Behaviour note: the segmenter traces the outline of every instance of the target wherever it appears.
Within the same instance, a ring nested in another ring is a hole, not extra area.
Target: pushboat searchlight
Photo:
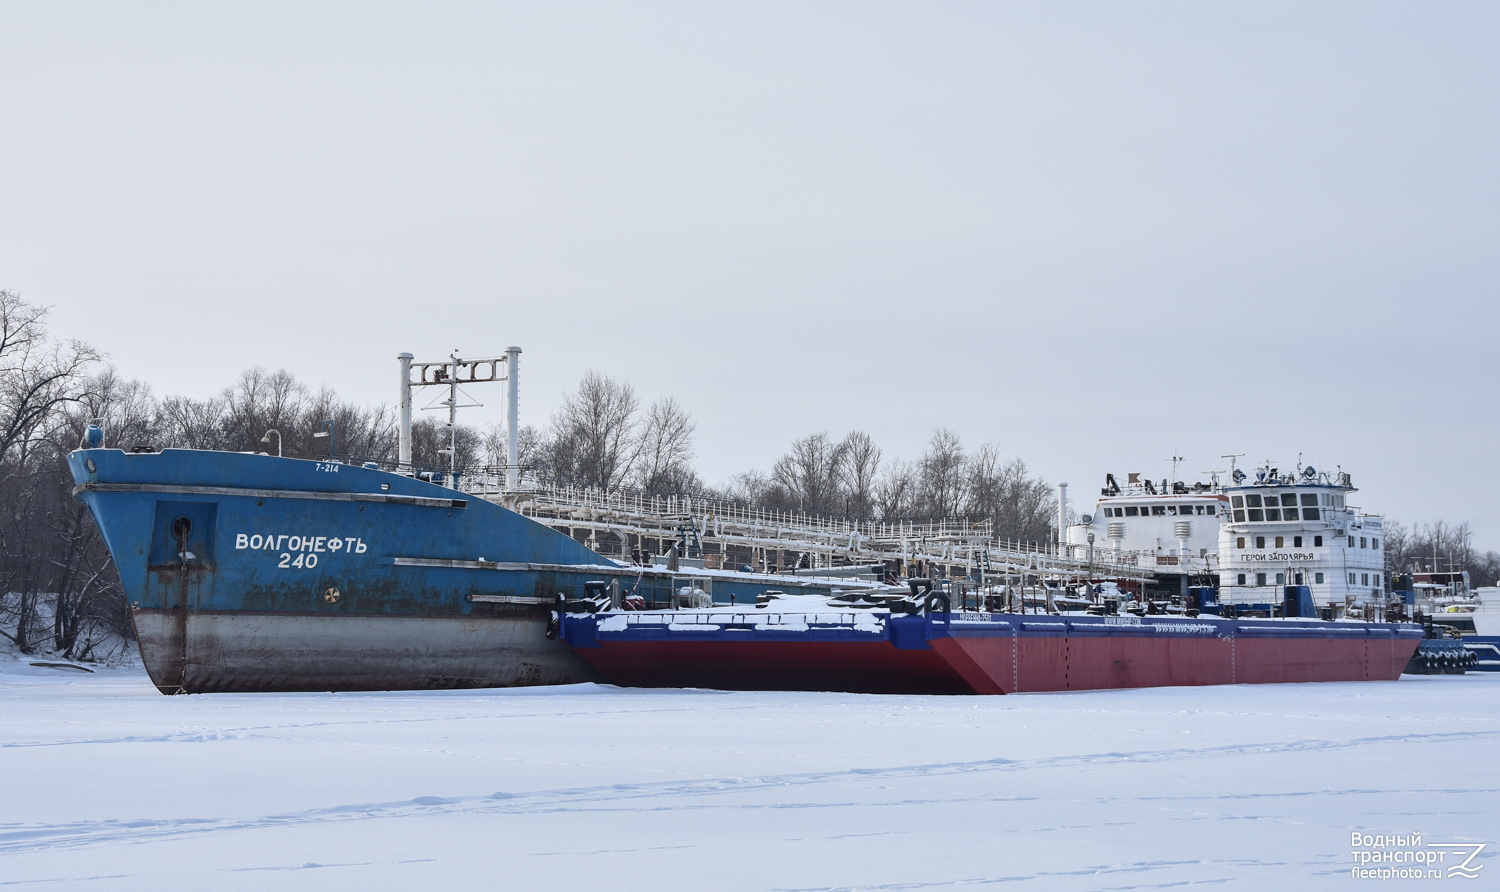
[[[95,449],[103,447],[105,437],[102,425],[103,419],[92,419],[88,423],[80,442],[80,448],[89,449]]]

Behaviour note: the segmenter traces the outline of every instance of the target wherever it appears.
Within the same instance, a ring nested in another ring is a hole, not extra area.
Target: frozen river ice
[[[421,693],[160,696],[137,669],[81,674],[0,661],[0,887],[28,889],[712,889],[716,890],[1151,889],[1201,884],[1237,889],[1362,887],[1350,874],[1351,831],[1484,843],[1479,880],[1459,888],[1492,888],[1500,863],[1500,674],[1404,678],[1399,682],[1176,688],[979,698],[628,690],[599,686]]]

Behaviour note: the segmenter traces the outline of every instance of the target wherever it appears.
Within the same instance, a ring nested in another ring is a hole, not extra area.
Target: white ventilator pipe
[[[1057,524],[1059,553],[1061,554],[1066,545],[1067,521],[1067,499],[1066,494],[1068,483],[1059,483],[1058,488],[1058,519]]]
[[[507,444],[506,467],[506,489],[512,491],[519,489],[518,420],[518,358],[522,350],[516,346],[511,346],[506,349],[507,361]]]
[[[402,353],[397,356],[400,367],[400,385],[398,403],[399,420],[398,435],[398,466],[405,468],[410,466],[412,458],[412,393],[410,379],[410,370],[414,354]]]

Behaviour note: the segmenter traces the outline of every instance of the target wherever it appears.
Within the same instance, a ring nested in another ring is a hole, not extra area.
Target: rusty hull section
[[[154,685],[164,693],[352,691],[502,687],[599,681],[601,677],[562,641],[546,639],[546,614],[522,608],[506,616],[424,617],[340,615],[334,616],[294,615],[240,611],[133,610],[133,618],[143,660]]]

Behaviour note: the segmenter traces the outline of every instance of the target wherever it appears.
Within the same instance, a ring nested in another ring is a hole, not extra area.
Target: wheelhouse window
[[[1304,520],[1319,520],[1319,508],[1303,508],[1301,510],[1302,516]]]
[[[1281,513],[1279,508],[1265,508],[1265,517],[1266,521],[1279,521],[1281,518]]]
[[[1317,494],[1311,493],[1303,493],[1300,498],[1302,507],[1318,507],[1318,498]]]
[[[1283,493],[1280,497],[1280,502],[1283,507],[1293,506],[1297,505],[1297,493]]]
[[[1246,510],[1234,510],[1233,513],[1234,522],[1246,522]]]
[[[1178,506],[1177,513],[1181,516],[1190,516],[1194,513],[1192,505],[1183,505]]]
[[[1205,506],[1205,513],[1210,516],[1216,515],[1216,506],[1212,505]]]
[[[1282,511],[1284,520],[1293,521],[1298,519],[1298,509],[1294,508],[1283,508]]]
[[[1126,516],[1138,516],[1138,508],[1135,506],[1127,506],[1125,509]]]
[[[1231,496],[1232,508],[1241,508],[1245,507],[1243,497],[1238,495]]]
[[[1261,509],[1255,508],[1257,509],[1247,509],[1249,521],[1254,522],[1264,521],[1264,511]]]
[[[1258,508],[1262,507],[1262,497],[1258,494],[1250,494],[1246,496],[1247,506],[1251,508]]]
[[[1166,506],[1157,505],[1151,507],[1152,516],[1166,516]]]

